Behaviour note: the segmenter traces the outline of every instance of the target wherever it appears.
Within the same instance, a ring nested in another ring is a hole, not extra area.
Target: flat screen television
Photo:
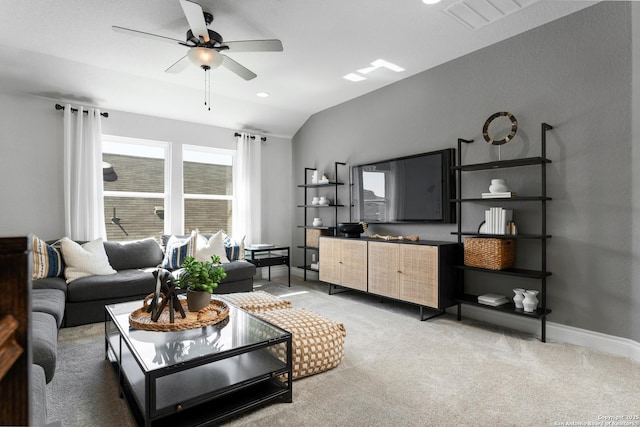
[[[353,196],[355,215],[359,221],[370,223],[456,223],[455,208],[451,200],[455,198],[455,175],[451,168],[455,163],[455,149],[445,149],[426,153],[360,165],[352,167]]]

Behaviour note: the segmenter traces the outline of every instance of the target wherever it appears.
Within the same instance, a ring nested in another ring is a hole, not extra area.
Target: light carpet
[[[280,277],[272,281],[256,280],[255,288],[291,300],[294,306],[305,308],[345,324],[347,333],[344,359],[338,368],[293,382],[293,403],[273,403],[226,422],[228,426],[260,425],[265,426],[439,426],[455,425],[476,426],[539,426],[576,425],[605,425],[607,416],[640,416],[640,364],[626,358],[594,352],[578,346],[541,342],[532,336],[470,320],[457,321],[454,316],[446,315],[424,322],[419,321],[417,306],[387,300],[357,292],[328,295],[326,284],[294,278],[289,288]],[[48,422],[61,420],[64,426],[135,426],[125,400],[119,398],[116,375],[104,357],[104,325],[95,324],[60,330],[57,370],[54,379],[47,387]],[[640,419],[631,420],[635,425],[640,426]]]

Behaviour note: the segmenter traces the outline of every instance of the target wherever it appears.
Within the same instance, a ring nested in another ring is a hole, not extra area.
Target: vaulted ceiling
[[[596,2],[529,0],[445,0],[433,6],[416,0],[194,0],[215,17],[210,27],[228,40],[281,39],[284,52],[227,52],[228,56],[256,73],[258,77],[247,82],[223,67],[211,71],[211,112],[204,107],[205,84],[204,72],[194,64],[179,74],[165,73],[166,69],[186,54],[187,47],[112,31],[114,25],[184,40],[189,26],[178,0],[23,0],[0,2],[0,91],[22,93],[124,111],[287,137],[291,136],[315,113],[577,11]],[[486,6],[500,11],[493,22],[475,21],[468,11],[478,10],[486,17]],[[384,66],[367,73],[360,71],[381,58],[405,69],[398,73]],[[350,73],[360,75],[364,80],[352,83],[342,77]],[[271,95],[264,99],[255,95],[265,91]]]

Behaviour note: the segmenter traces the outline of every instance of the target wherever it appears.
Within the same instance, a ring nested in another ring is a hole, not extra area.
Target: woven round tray
[[[226,303],[219,300],[212,299],[209,305],[197,312],[189,312],[187,305],[187,301],[183,299],[180,302],[187,317],[183,318],[179,312],[174,312],[174,323],[170,323],[169,308],[165,307],[157,322],[151,321],[151,313],[147,311],[149,306],[149,302],[153,297],[153,293],[144,298],[143,307],[132,312],[129,317],[130,326],[133,328],[150,331],[179,331],[197,328],[215,324],[220,322],[227,318],[229,314],[229,308]]]

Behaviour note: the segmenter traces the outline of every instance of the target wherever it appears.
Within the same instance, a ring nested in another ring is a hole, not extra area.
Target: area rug
[[[328,296],[326,284],[302,280],[294,277],[290,288],[281,279],[256,281],[256,288],[293,301],[294,306],[308,309],[327,317],[344,323],[347,331],[344,360],[335,368],[320,374],[294,381],[292,403],[274,403],[230,420],[224,425],[233,426],[428,426],[432,425],[499,426],[550,426],[562,423],[596,423],[608,416],[640,414],[640,364],[625,358],[594,352],[578,346],[540,342],[536,337],[470,320],[457,321],[454,316],[446,315],[424,322],[418,321],[419,313],[417,306],[385,300],[356,292]],[[64,426],[111,426],[126,427],[135,425],[125,401],[119,397],[115,374],[104,358],[103,324],[64,329],[60,331],[59,360],[55,378],[48,386],[49,422],[61,420]]]

